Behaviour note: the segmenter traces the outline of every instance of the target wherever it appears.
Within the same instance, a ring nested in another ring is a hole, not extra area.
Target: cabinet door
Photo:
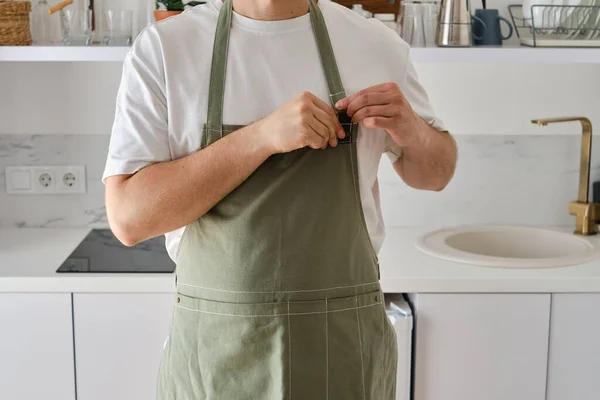
[[[170,294],[74,294],[74,313],[77,383],[78,400],[146,400],[155,398],[157,373],[164,343],[169,333],[174,295]]]
[[[550,304],[550,295],[542,294],[419,294],[412,296],[416,319],[415,373],[414,382],[415,400],[503,400],[512,399],[545,400]]]
[[[31,400],[47,399],[74,400],[75,395],[71,294],[0,293],[0,399]]]
[[[548,400],[562,400],[566,399],[587,400],[597,400],[600,396],[600,294],[554,294],[552,298],[549,360],[548,377]]]

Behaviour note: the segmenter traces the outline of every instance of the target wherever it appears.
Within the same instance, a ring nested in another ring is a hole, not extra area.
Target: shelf
[[[504,48],[413,48],[411,52],[414,62],[457,63],[531,63],[576,64],[600,64],[600,48],[541,48],[519,47],[506,47]],[[55,46],[51,47],[37,46],[6,46],[0,48],[0,62],[18,61],[23,62],[119,62],[123,60],[130,47],[106,47],[102,46],[82,47],[67,47]]]
[[[79,47],[47,46],[6,46],[0,48],[0,62],[93,62],[122,62],[130,47],[84,46]]]

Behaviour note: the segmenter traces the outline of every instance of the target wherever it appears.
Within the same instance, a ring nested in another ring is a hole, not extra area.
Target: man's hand
[[[339,110],[346,109],[348,114],[356,124],[361,122],[365,127],[385,130],[393,140],[402,150],[402,154],[394,164],[394,168],[398,174],[409,186],[418,189],[439,191],[446,187],[453,175],[455,170],[457,155],[456,143],[448,132],[441,132],[431,126],[415,113],[397,85],[390,82],[364,89],[336,103],[335,108]]]
[[[426,122],[416,115],[396,83],[390,82],[371,87],[360,91],[337,102],[334,107],[339,110],[346,109],[348,114],[356,124],[362,122],[365,127],[385,130],[399,147],[410,147],[418,144],[421,140],[420,136]]]
[[[264,144],[271,153],[287,153],[307,146],[316,149],[325,149],[328,145],[333,147],[337,146],[337,139],[346,136],[333,109],[328,104],[309,92],[303,92],[292,99],[266,118],[255,123],[253,128],[259,132]]]

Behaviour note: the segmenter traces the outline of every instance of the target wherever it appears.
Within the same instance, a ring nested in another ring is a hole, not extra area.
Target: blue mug
[[[513,28],[511,24],[507,19],[500,16],[498,10],[494,9],[479,9],[475,11],[472,28],[473,34],[473,41],[476,46],[501,46],[503,40],[509,39],[513,33]],[[509,30],[508,34],[506,36],[502,36],[500,24],[500,21],[505,22]]]

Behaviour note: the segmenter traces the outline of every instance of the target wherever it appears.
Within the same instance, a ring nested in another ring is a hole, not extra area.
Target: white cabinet
[[[547,400],[563,400],[567,399],[586,400],[597,400],[600,396],[600,293],[592,294],[556,294],[552,296],[551,326],[550,335]]]
[[[155,398],[157,373],[165,341],[169,333],[174,296],[173,294],[74,294],[73,304],[74,312],[77,383],[78,400],[146,400]]]
[[[545,400],[550,304],[550,294],[416,294],[411,297],[415,314],[415,347],[414,386],[415,400],[505,400],[512,399]],[[561,400],[570,399],[575,397],[562,397]]]
[[[0,293],[0,398],[19,400],[75,400],[71,294]]]

